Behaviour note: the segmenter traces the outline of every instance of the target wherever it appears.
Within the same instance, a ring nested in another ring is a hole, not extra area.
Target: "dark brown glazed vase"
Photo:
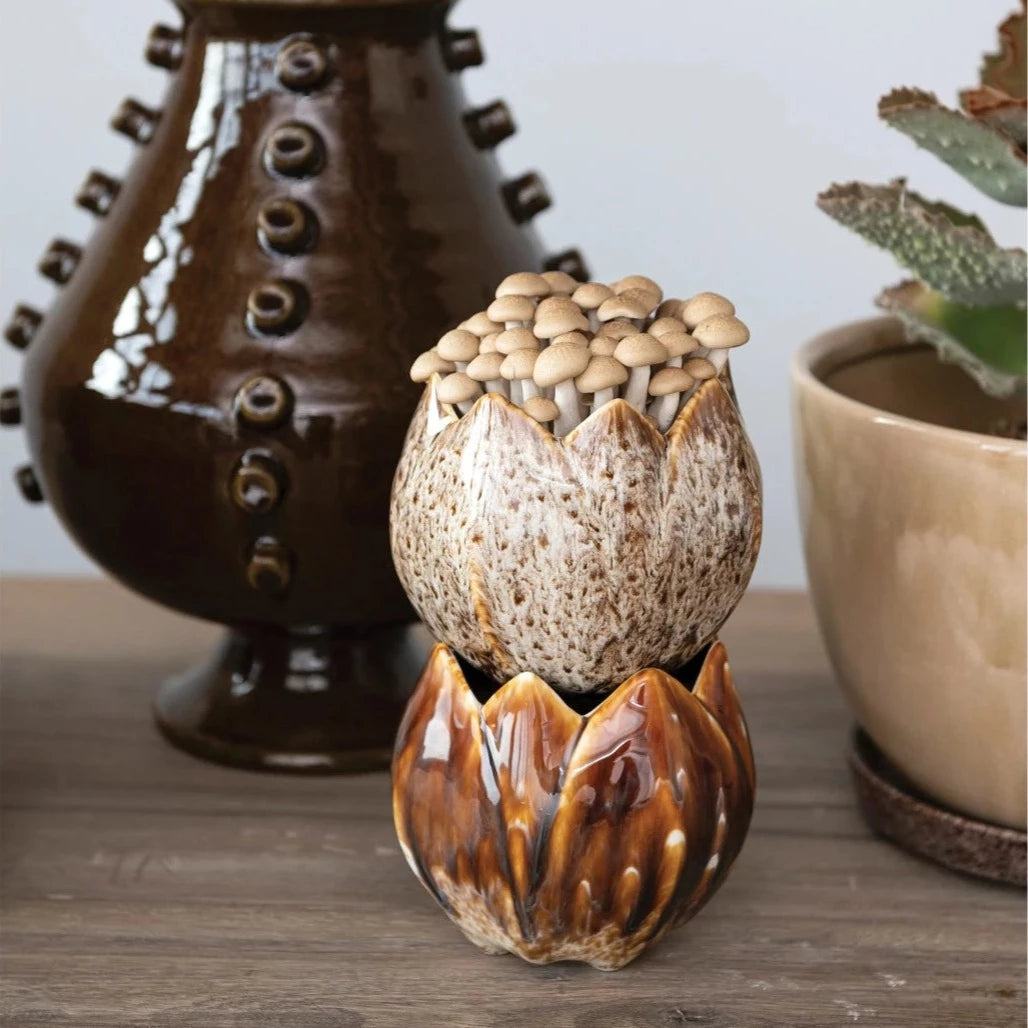
[[[141,145],[123,184],[94,171],[77,200],[103,218],[87,249],[55,241],[40,267],[64,289],[47,317],[19,307],[6,336],[28,350],[21,400],[5,398],[5,412],[23,411],[35,468],[18,472],[26,497],[45,495],[77,542],[111,574],[141,594],[177,610],[230,625],[229,639],[209,665],[164,686],[157,701],[157,722],[174,743],[213,759],[250,766],[312,771],[384,766],[422,648],[406,627],[414,617],[391,567],[387,526],[389,485],[418,393],[406,374],[413,357],[491,296],[494,283],[513,270],[546,264],[582,274],[573,250],[545,263],[529,221],[550,202],[536,175],[503,181],[491,149],[514,129],[503,103],[468,111],[456,71],[482,60],[475,33],[447,28],[449,2],[182,0],[184,27],[154,29],[146,55],[174,73],[161,111],[126,100],[113,123]]]
[[[755,778],[751,747],[723,645],[717,641],[676,677],[651,667],[634,674],[586,715],[576,712],[534,673],[519,674],[496,691],[493,683],[468,675],[445,645],[437,645],[412,698],[398,736],[393,765],[394,820],[404,854],[416,875],[470,941],[490,953],[511,952],[535,963],[578,959],[606,971],[623,967],[669,930],[694,916],[719,887],[743,844],[752,814]],[[481,703],[469,680],[491,696]]]

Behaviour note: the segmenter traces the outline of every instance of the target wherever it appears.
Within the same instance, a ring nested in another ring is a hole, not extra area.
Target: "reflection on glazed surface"
[[[444,59],[445,4],[372,12],[356,9],[203,5],[190,15],[180,63],[158,117],[53,310],[47,314],[28,351],[23,394],[26,429],[45,495],[82,547],[109,571],[145,595],[192,614],[228,622],[333,623],[355,627],[403,621],[411,612],[390,565],[387,530],[389,483],[417,392],[404,378],[412,357],[477,305],[503,273],[542,262],[532,228],[515,222],[504,203],[495,159],[468,139],[461,88]],[[238,504],[234,475],[245,453],[259,446],[278,479],[277,502],[254,511]],[[310,245],[277,249],[257,230],[269,204],[292,200],[313,222]],[[302,25],[310,54],[324,59],[323,79],[311,87],[287,86],[281,58]],[[254,325],[253,303],[273,303],[282,282],[296,284],[299,316],[268,332]],[[279,571],[265,575],[253,555],[260,539],[275,540]],[[279,405],[263,417],[259,403]]]
[[[751,748],[723,645],[715,643],[705,655],[692,690],[660,670],[646,669],[632,676],[588,714],[577,714],[536,674],[520,674],[480,705],[450,650],[437,645],[409,706],[397,740],[393,766],[394,819],[402,848],[413,871],[471,942],[490,952],[510,951],[536,963],[579,959],[604,970],[625,966],[672,927],[692,917],[718,888],[743,844],[751,816],[755,782]]]

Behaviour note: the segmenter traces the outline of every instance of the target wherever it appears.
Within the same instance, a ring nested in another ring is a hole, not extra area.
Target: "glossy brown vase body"
[[[158,30],[150,40],[150,59],[176,69],[162,112],[127,104],[114,122],[142,144],[124,185],[94,183],[95,209],[106,215],[81,258],[59,249],[46,266],[67,285],[30,342],[21,403],[42,491],[81,546],[122,583],[171,608],[232,626],[230,639],[211,665],[164,687],[156,707],[161,727],[178,744],[214,759],[249,765],[321,771],[386,763],[406,693],[425,655],[404,627],[414,618],[391,566],[387,528],[389,484],[418,392],[406,378],[410,360],[447,328],[485,304],[494,283],[510,271],[544,263],[529,218],[548,201],[533,175],[503,184],[490,147],[511,128],[503,105],[467,113],[455,69],[478,60],[473,34],[454,34],[444,25],[449,3],[265,5],[244,3],[184,2],[184,31]]]

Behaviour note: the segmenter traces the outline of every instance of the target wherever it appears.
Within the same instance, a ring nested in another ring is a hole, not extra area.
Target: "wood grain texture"
[[[530,966],[512,957],[487,957],[465,942],[407,870],[393,833],[387,776],[311,779],[261,775],[203,764],[168,747],[151,725],[148,702],[160,678],[205,655],[213,630],[146,605],[109,583],[8,581],[2,591],[2,892],[0,1009],[4,1026],[80,1028],[392,1028],[625,1028],[684,1025],[750,1028],[870,1025],[891,1028],[1025,1026],[1025,907],[1023,893],[953,876],[871,837],[856,813],[842,755],[849,720],[820,651],[806,599],[797,594],[750,594],[724,632],[753,738],[758,770],[757,805],[750,836],[727,882],[705,912],[624,971],[610,975],[577,965]]]

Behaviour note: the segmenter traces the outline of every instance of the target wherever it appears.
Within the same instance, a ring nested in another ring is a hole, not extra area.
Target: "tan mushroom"
[[[442,403],[456,406],[462,415],[468,412],[482,392],[480,385],[460,371],[449,375],[440,382],[437,392],[437,398]]]
[[[437,343],[436,350],[443,359],[454,363],[457,371],[462,372],[466,370],[467,365],[479,352],[479,337],[472,332],[458,328],[446,332]]]
[[[747,342],[750,337],[748,326],[732,314],[716,314],[702,320],[693,330],[692,334],[699,344],[709,350],[734,348]]]
[[[535,349],[522,349],[514,351],[505,357],[500,370],[503,378],[510,382],[510,399],[517,404],[521,404],[525,399],[539,394],[539,390],[533,379],[534,370],[541,352]]]
[[[580,398],[574,381],[587,367],[591,358],[590,350],[571,343],[559,343],[551,346],[540,352],[534,368],[534,381],[537,386],[544,389],[554,388],[554,399],[559,409],[554,429],[555,436],[565,436],[581,419]]]
[[[623,295],[628,291],[637,291],[647,294],[652,300],[649,305],[651,309],[661,303],[663,292],[660,286],[653,279],[640,275],[629,275],[612,284],[611,288],[619,295]]]
[[[596,310],[604,301],[613,297],[615,293],[609,286],[595,282],[579,284],[572,296],[572,300],[584,311]]]
[[[463,328],[480,338],[490,334],[502,331],[506,327],[501,323],[495,322],[490,318],[486,312],[482,311],[474,315],[463,323]]]
[[[485,353],[481,353],[468,364],[466,375],[474,381],[485,385],[486,391],[496,393],[508,397],[509,393],[507,383],[501,373],[501,367],[506,359],[505,355],[495,351]]]
[[[586,368],[575,380],[575,385],[579,392],[594,395],[590,411],[594,412],[613,400],[617,394],[617,387],[624,384],[629,378],[628,369],[619,361],[612,356],[593,355]]]
[[[673,298],[669,298],[660,303],[655,313],[656,318],[672,317],[681,320],[681,310],[683,303],[682,299]]]
[[[589,331],[589,322],[580,309],[575,306],[567,309],[552,309],[545,313],[537,313],[536,320],[532,330],[535,336],[540,339],[552,339],[561,334],[573,331]]]
[[[619,340],[609,335],[597,335],[589,342],[589,349],[595,355],[608,356],[612,356],[616,349]]]
[[[574,312],[581,313],[581,309],[570,297],[561,295],[562,296],[549,296],[540,301],[536,310],[536,319],[558,312]]]
[[[649,315],[652,307],[646,300],[629,294],[630,295],[617,295],[604,301],[597,310],[597,316],[600,322],[608,322],[615,319],[625,318],[636,322],[635,332],[639,331],[639,323]]]
[[[646,329],[647,333],[658,339],[662,339],[665,334],[687,332],[684,322],[679,319],[674,317],[665,316],[663,317],[657,317]]]
[[[564,272],[557,270],[543,272],[541,277],[547,282],[550,287],[552,295],[562,295],[571,296],[575,291],[580,283],[570,275]]]
[[[668,358],[668,352],[662,343],[644,332],[621,339],[615,351],[614,357],[631,370],[623,398],[641,413],[645,411],[651,366],[664,363]]]
[[[498,335],[495,345],[498,352],[505,355],[521,349],[540,349],[540,344],[531,329],[523,327],[505,330]]]
[[[413,382],[420,383],[427,382],[433,374],[447,374],[456,370],[453,362],[443,359],[435,348],[434,348],[419,355],[415,360],[410,370],[410,377]]]
[[[668,367],[681,367],[683,357],[697,351],[698,345],[693,336],[683,330],[675,332],[669,332],[660,337],[660,341],[668,351],[669,356],[667,362]]]
[[[514,295],[528,297],[544,297],[550,294],[550,285],[542,275],[532,272],[520,272],[506,276],[496,290],[495,295],[498,298],[509,295]]]
[[[554,344],[566,342],[585,347],[589,346],[589,340],[583,332],[579,331],[569,331],[556,336],[550,341]]]
[[[480,339],[479,353],[484,354],[498,352],[496,343],[499,337],[500,333],[492,333]]]
[[[638,333],[639,329],[636,324],[626,318],[616,318],[611,321],[601,324],[597,330],[596,335],[609,337],[618,340]]]
[[[547,397],[541,396],[532,396],[522,404],[522,409],[537,422],[549,426],[559,416],[559,409],[555,402]]]
[[[727,314],[731,315],[735,313],[735,307],[725,296],[712,292],[702,292],[683,302],[679,316],[685,323],[690,332],[703,320],[716,314]]]
[[[686,361],[683,365],[683,369],[698,380],[706,380],[715,377],[719,371],[711,361],[701,357],[696,357]]]
[[[688,391],[694,383],[693,376],[680,367],[665,367],[656,372],[649,381],[648,394],[656,399],[651,403],[648,413],[656,420],[660,432],[666,432],[671,426],[679,409],[682,394]]]
[[[527,297],[512,294],[508,294],[493,301],[486,310],[487,317],[495,322],[502,323],[508,329],[521,326],[530,323],[535,315],[536,305],[534,301]]]

